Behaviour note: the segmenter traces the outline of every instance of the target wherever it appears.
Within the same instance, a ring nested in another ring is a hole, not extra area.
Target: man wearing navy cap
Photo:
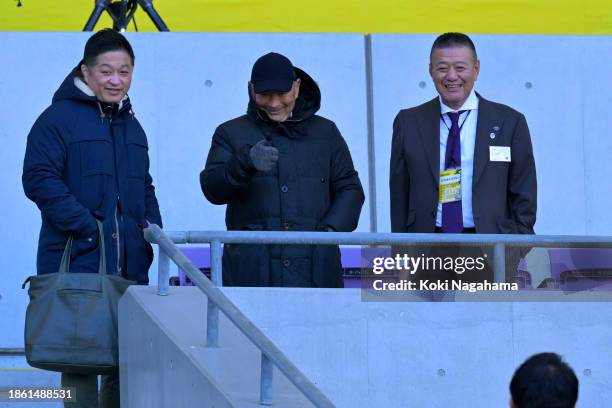
[[[308,74],[293,65],[289,59],[279,53],[268,53],[255,61],[248,86],[250,99],[247,114],[221,124],[215,132],[204,170],[200,174],[201,189],[211,203],[220,205],[227,204],[226,223],[228,230],[271,231],[351,231],[356,228],[364,198],[363,190],[345,141],[333,122],[315,114],[320,108],[321,95],[318,86]],[[230,286],[343,287],[339,246],[274,245],[232,244],[224,246],[223,261],[223,284]]]

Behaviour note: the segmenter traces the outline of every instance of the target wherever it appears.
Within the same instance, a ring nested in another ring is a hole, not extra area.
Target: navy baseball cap
[[[293,65],[287,57],[277,53],[271,52],[259,58],[254,64],[252,69],[251,78],[255,93],[278,92],[288,92],[292,87],[293,82],[296,78]]]

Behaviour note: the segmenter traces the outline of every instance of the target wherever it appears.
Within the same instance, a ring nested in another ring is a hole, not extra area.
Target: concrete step
[[[197,287],[171,287],[169,296],[157,296],[155,287],[136,287],[130,289],[120,302],[120,338],[122,407],[189,407],[198,406],[259,407],[260,351],[220,313],[219,338],[220,348],[209,348],[205,345],[206,298]],[[313,405],[275,368],[273,384],[274,407],[309,407]]]

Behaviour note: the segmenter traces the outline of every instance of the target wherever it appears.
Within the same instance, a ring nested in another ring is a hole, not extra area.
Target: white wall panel
[[[583,41],[581,60],[582,71],[578,77],[565,78],[569,81],[581,81],[583,88],[583,100],[585,104],[583,124],[585,178],[587,205],[586,233],[590,235],[612,235],[612,117],[611,113],[612,89],[612,84],[609,79],[612,63],[612,39],[609,35],[605,37],[587,37],[589,41]]]

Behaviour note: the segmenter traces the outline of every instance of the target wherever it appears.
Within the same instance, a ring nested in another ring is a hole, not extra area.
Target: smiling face
[[[286,92],[268,92],[260,94],[254,92],[252,83],[249,83],[251,94],[258,108],[264,111],[271,120],[277,122],[282,122],[288,119],[295,106],[296,101],[299,95],[300,79],[298,79],[293,82],[292,88]]]
[[[447,48],[438,48],[433,50],[430,61],[429,72],[436,88],[441,97],[444,104],[454,109],[459,109],[469,97],[479,73],[480,64],[469,47],[465,46],[456,46]]]
[[[132,78],[133,66],[132,61],[128,53],[124,51],[108,51],[97,56],[94,64],[90,66],[84,64],[80,66],[86,83],[100,102],[119,103],[127,93],[130,87]]]

